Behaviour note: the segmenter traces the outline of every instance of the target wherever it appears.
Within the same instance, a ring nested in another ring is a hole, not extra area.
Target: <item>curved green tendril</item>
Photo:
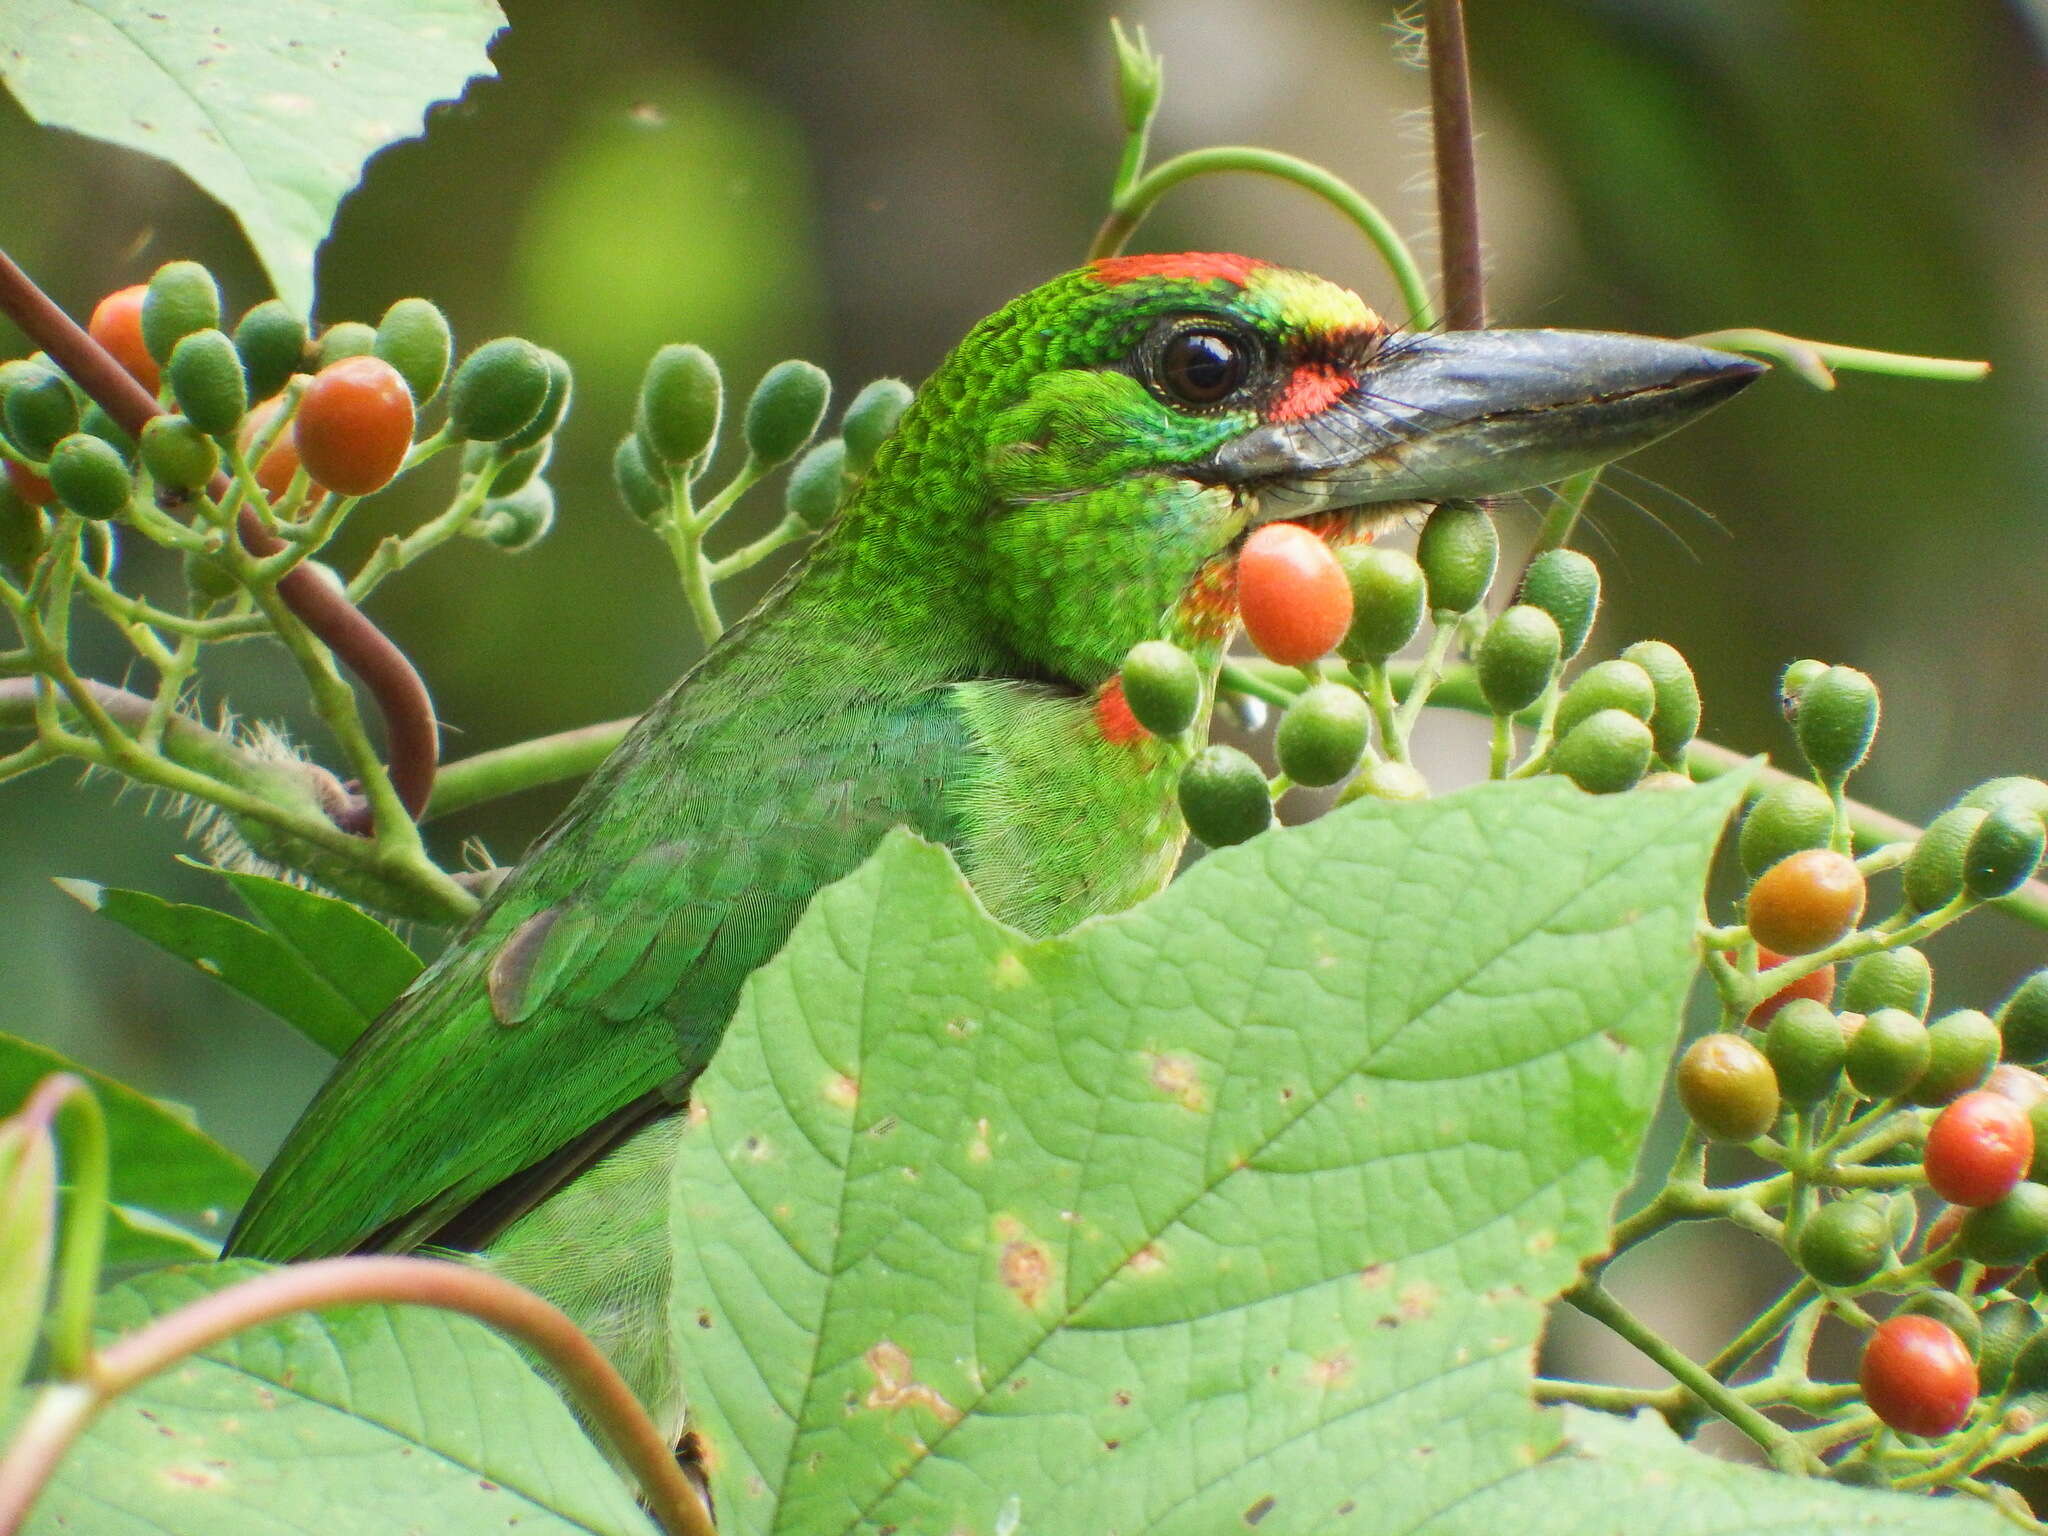
[[[1799,338],[1760,328],[1735,328],[1696,335],[1685,339],[1700,345],[1767,357],[1784,363],[1806,381],[1826,391],[1835,388],[1834,370],[1841,369],[1951,382],[1971,382],[1985,377],[1991,370],[1990,362],[1895,353]]]
[[[1163,194],[1185,181],[1208,173],[1249,172],[1289,181],[1324,199],[1358,226],[1388,266],[1416,329],[1430,329],[1438,324],[1438,314],[1420,266],[1394,226],[1374,204],[1338,176],[1310,162],[1277,152],[1246,146],[1220,146],[1185,153],[1165,161],[1146,172],[1116,198],[1089,251],[1091,261],[1117,253]]]

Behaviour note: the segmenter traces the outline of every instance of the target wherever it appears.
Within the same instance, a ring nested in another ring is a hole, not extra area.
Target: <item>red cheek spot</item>
[[[1351,390],[1357,381],[1355,375],[1345,368],[1325,363],[1305,363],[1295,369],[1278,397],[1265,414],[1268,421],[1294,421],[1313,415],[1329,407]]]
[[[1091,264],[1092,271],[1103,284],[1110,286],[1147,278],[1185,279],[1199,281],[1223,280],[1243,288],[1248,283],[1251,272],[1268,264],[1255,259],[1228,253],[1172,253],[1112,257],[1100,259]]]
[[[1135,718],[1126,700],[1120,676],[1113,676],[1099,691],[1094,706],[1094,714],[1098,730],[1105,741],[1117,746],[1135,745],[1148,734]]]

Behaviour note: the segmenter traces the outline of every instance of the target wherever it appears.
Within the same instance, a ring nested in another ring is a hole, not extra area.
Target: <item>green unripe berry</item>
[[[1744,871],[1753,878],[1793,853],[1827,847],[1832,833],[1834,814],[1832,799],[1811,781],[1794,779],[1773,784],[1751,805],[1742,822],[1737,846]]]
[[[231,597],[239,588],[231,573],[218,558],[187,549],[183,557],[183,567],[187,586],[202,608]]]
[[[1986,1394],[1995,1394],[2007,1384],[2019,1353],[2039,1330],[2039,1319],[2031,1303],[2010,1296],[1990,1303],[1981,1314],[1981,1341],[1978,1352],[1979,1385]]]
[[[1647,672],[1637,663],[1624,659],[1613,659],[1594,664],[1579,675],[1567,689],[1558,706],[1555,728],[1560,737],[1594,714],[1605,709],[1618,709],[1647,724],[1656,707],[1656,686]]]
[[[160,267],[149,281],[140,310],[140,326],[146,351],[161,365],[168,361],[178,341],[192,332],[218,327],[221,317],[220,290],[210,271],[197,262],[182,259]]]
[[[518,453],[527,451],[548,439],[559,430],[570,409],[573,392],[573,375],[567,360],[553,350],[542,348],[541,352],[549,371],[549,384],[541,405],[531,420],[499,443],[500,453]]]
[[[1495,572],[1499,552],[1498,536],[1489,514],[1472,503],[1449,503],[1438,507],[1428,518],[1419,537],[1415,556],[1427,582],[1429,606],[1434,613],[1464,614],[1477,606],[1486,594]]]
[[[1177,737],[1193,723],[1201,704],[1202,680],[1197,662],[1185,651],[1170,642],[1155,640],[1138,643],[1126,656],[1120,673],[1125,700],[1137,722],[1156,737]]]
[[[1682,1055],[1675,1073],[1678,1095],[1688,1114],[1707,1136],[1718,1141],[1747,1142],[1767,1132],[1776,1121],[1780,1106],[1779,1089],[1769,1063],[1751,1042],[1734,1034],[1716,1033],[1697,1039]]]
[[[1392,803],[1418,802],[1429,798],[1428,783],[1421,773],[1409,764],[1384,759],[1375,763],[1368,763],[1337,796],[1340,806],[1367,797]]]
[[[630,432],[616,447],[612,461],[614,484],[627,510],[640,521],[651,524],[667,514],[670,504],[670,489],[649,469],[643,454],[641,437]]]
[[[844,439],[835,437],[815,445],[804,454],[792,470],[785,487],[785,511],[808,528],[821,529],[836,513],[846,490],[848,450]]]
[[[1701,715],[1701,699],[1692,670],[1682,654],[1668,643],[1656,640],[1643,640],[1625,648],[1621,657],[1638,665],[1650,678],[1654,689],[1654,704],[1649,720],[1658,757],[1676,765],[1697,733]]]
[[[1338,646],[1339,654],[1353,661],[1383,662],[1406,646],[1420,627],[1425,602],[1426,584],[1422,570],[1413,557],[1404,552],[1375,545],[1356,545],[1340,548],[1334,553],[1351,589],[1353,604],[1351,624]]]
[[[864,386],[847,406],[841,418],[841,436],[846,442],[846,465],[848,472],[857,475],[865,472],[872,463],[883,441],[893,432],[913,398],[913,391],[905,382],[893,378],[879,378]]]
[[[73,433],[60,441],[50,455],[45,475],[62,503],[79,516],[98,521],[116,517],[128,507],[133,487],[129,467],[117,451],[100,439],[84,433]]]
[[[324,328],[318,339],[314,360],[316,372],[340,360],[354,356],[374,355],[377,336],[375,328],[362,321],[341,321]]]
[[[5,388],[4,418],[8,440],[26,457],[37,462],[47,461],[58,442],[79,429],[80,411],[77,397],[66,379],[50,369],[32,365],[9,376]]]
[[[0,566],[20,580],[25,580],[48,546],[48,529],[41,510],[24,502],[4,478],[0,478]]]
[[[1563,656],[1568,659],[1577,655],[1583,647],[1596,619],[1601,592],[1599,569],[1587,556],[1571,549],[1554,549],[1543,553],[1530,563],[1523,580],[1519,601],[1542,609],[1554,619],[1561,636]]]
[[[1918,840],[1903,869],[1902,882],[1907,905],[1915,912],[1932,912],[1946,905],[1962,892],[1965,858],[1971,842],[1988,813],[1978,808],[1957,806],[1937,817]]]
[[[1299,784],[1316,788],[1337,783],[1359,765],[1370,727],[1370,711],[1363,697],[1354,689],[1335,682],[1322,682],[1309,687],[1289,706],[1276,730],[1275,748],[1281,770]]]
[[[2009,1398],[2018,1398],[2048,1389],[2048,1329],[2035,1332],[2021,1347],[2015,1356],[2003,1389]]]
[[[1265,829],[1272,820],[1271,792],[1265,775],[1245,753],[1228,745],[1211,745],[1185,764],[1178,785],[1178,803],[1192,835],[1212,849],[1243,843]]]
[[[1903,1096],[1916,1084],[1929,1064],[1931,1045],[1927,1028],[1916,1015],[1899,1008],[1881,1008],[1869,1014],[1847,1043],[1844,1065],[1851,1084],[1867,1099],[1880,1100]]]
[[[243,364],[251,398],[265,401],[282,390],[293,374],[305,366],[308,337],[306,323],[280,300],[270,299],[252,307],[242,318],[234,331],[234,344]]]
[[[1831,1287],[1857,1287],[1883,1270],[1891,1248],[1890,1222],[1884,1210],[1871,1201],[1851,1198],[1831,1201],[1814,1212],[1799,1235],[1797,1247],[1799,1265],[1816,1280]]]
[[[81,417],[79,430],[99,438],[120,453],[127,462],[133,462],[137,446],[135,439],[96,402],[87,406]]]
[[[2034,1066],[2048,1061],[2048,969],[2042,969],[2027,977],[2001,1005],[1997,1017],[2006,1058],[2025,1065]]]
[[[555,496],[545,479],[532,478],[511,495],[487,499],[479,511],[477,528],[485,541],[506,552],[523,552],[539,543],[553,527],[555,513]]]
[[[1866,674],[1848,666],[1832,666],[1806,683],[1799,692],[1795,727],[1802,751],[1822,781],[1831,785],[1842,783],[1865,759],[1879,722],[1880,704],[1877,687]]]
[[[1785,1100],[1795,1105],[1811,1105],[1830,1098],[1838,1088],[1845,1061],[1847,1044],[1840,1020],[1823,1004],[1811,998],[1795,998],[1782,1005],[1770,1019],[1762,1048],[1776,1075]]]
[[[1965,851],[1962,872],[1963,889],[1976,900],[1994,900],[2009,894],[2030,879],[2041,862],[2048,835],[2040,814],[2013,799],[1995,804],[1975,830]]]
[[[1489,708],[1497,715],[1512,715],[1533,704],[1549,684],[1562,656],[1562,641],[1556,621],[1544,609],[1525,603],[1509,607],[1494,620],[1479,644],[1474,660],[1478,683]]]
[[[1602,709],[1569,730],[1552,751],[1550,767],[1590,793],[1615,793],[1633,787],[1647,771],[1654,744],[1648,725],[1621,709]]]
[[[723,405],[723,383],[717,364],[703,348],[694,345],[670,344],[658,349],[643,375],[636,420],[647,449],[650,464],[657,462],[678,468],[692,463],[708,453],[717,436]]]
[[[231,434],[245,415],[249,402],[247,383],[240,356],[231,340],[220,330],[210,328],[189,333],[177,343],[163,373],[180,412],[199,430],[213,437]]]
[[[1904,1010],[1919,1019],[1925,1016],[1931,996],[1932,982],[1931,965],[1922,952],[1907,945],[1867,955],[1852,965],[1837,1005],[1844,1011],[1868,1015],[1884,1009]]]
[[[2048,1182],[2048,1100],[2036,1102],[2028,1107],[2028,1117],[2034,1140],[2034,1149],[2026,1176],[2039,1182]]]
[[[1950,1290],[1930,1288],[1912,1293],[1897,1309],[1898,1314],[1928,1316],[1949,1328],[1974,1357],[1979,1351],[1982,1344],[1982,1323],[1974,1310]]]
[[[439,390],[447,375],[453,352],[452,332],[444,313],[432,302],[420,297],[399,299],[388,308],[376,328],[372,350],[376,356],[391,364],[406,384],[416,404],[425,404]]]
[[[1987,781],[1973,789],[1957,803],[1962,806],[1979,808],[1989,811],[2004,803],[2014,803],[2048,820],[2048,784],[2037,778],[2025,776],[2004,776]]]
[[[802,360],[787,360],[774,366],[762,378],[746,405],[742,433],[750,456],[762,466],[775,466],[794,456],[815,434],[826,413],[830,398],[830,380],[823,370]]]
[[[466,475],[478,475],[491,468],[495,468],[490,487],[490,494],[493,499],[509,496],[520,490],[548,465],[553,453],[554,439],[545,436],[523,450],[507,452],[507,444],[470,443],[465,446],[462,464]]]
[[[2025,1264],[2048,1250],[2048,1186],[2024,1180],[1992,1205],[1971,1209],[1963,1219],[1961,1230],[1963,1252],[1970,1258],[1987,1265],[2008,1266]]]
[[[181,415],[161,414],[152,418],[144,427],[139,448],[139,460],[159,487],[176,491],[195,491],[208,485],[219,466],[221,452],[214,441]]]
[[[1927,1106],[1943,1105],[1985,1082],[1998,1059],[2002,1041],[1996,1024],[1982,1011],[1964,1008],[1941,1016],[1927,1027],[1930,1052],[1927,1066],[1908,1094],[1912,1103]]]
[[[1828,670],[1828,663],[1807,657],[1790,663],[1781,674],[1779,685],[1779,702],[1781,711],[1790,719],[1796,717],[1801,693],[1806,685]]]
[[[544,404],[552,384],[552,374],[542,350],[524,338],[503,337],[487,342],[468,355],[457,369],[449,389],[449,428],[454,437],[495,443],[509,437],[531,422]]]

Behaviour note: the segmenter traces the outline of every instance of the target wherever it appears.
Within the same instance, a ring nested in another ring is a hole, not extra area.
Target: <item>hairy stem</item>
[[[1424,16],[1431,95],[1431,116],[1446,327],[1453,330],[1476,330],[1486,326],[1483,254],[1479,211],[1471,84],[1462,0],[1427,0]]]

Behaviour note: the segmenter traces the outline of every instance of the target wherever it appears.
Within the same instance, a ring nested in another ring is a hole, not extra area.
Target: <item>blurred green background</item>
[[[1806,653],[1867,667],[1886,688],[1886,724],[1862,794],[1918,818],[1985,775],[2048,769],[2043,593],[2048,581],[2048,142],[2043,9],[1988,0],[1471,0],[1496,320],[1680,334],[1741,324],[1886,348],[1991,358],[1997,371],[1970,387],[1851,376],[1827,396],[1781,374],[1617,477],[1583,542],[1607,566],[1609,640],[1662,635],[1697,663],[1713,737],[1746,750],[1784,750],[1770,685],[1784,661]],[[374,319],[391,299],[418,292],[442,302],[467,343],[514,331],[561,350],[577,368],[577,402],[551,472],[563,509],[553,538],[517,559],[465,543],[390,582],[372,609],[430,678],[454,755],[642,708],[692,657],[690,630],[659,547],[615,505],[606,468],[644,359],[665,340],[707,344],[742,388],[778,357],[810,356],[850,390],[881,372],[918,379],[972,320],[1082,256],[1119,151],[1105,5],[1054,0],[769,0],[749,8],[687,0],[514,1],[490,80],[371,164],[322,253],[320,319]],[[206,1125],[253,1159],[266,1155],[314,1087],[324,1063],[290,1032],[79,909],[48,882],[56,874],[213,901],[215,883],[182,864],[180,823],[61,768],[0,790],[1,1023],[200,1110]],[[1169,82],[1157,153],[1231,139],[1318,159],[1360,184],[1431,251],[1423,74],[1401,62],[1393,7],[1332,0],[1154,0],[1118,8],[1166,54]],[[0,242],[81,316],[101,294],[181,255],[213,265],[238,311],[266,291],[229,217],[155,162],[33,126],[0,104]],[[1182,189],[1138,238],[1144,248],[1234,248],[1324,271],[1398,314],[1389,284],[1348,226],[1295,190],[1231,178]],[[2041,936],[1987,919],[1935,951],[1945,1002],[1984,1002],[2048,950]],[[245,647],[210,677],[207,706],[306,726],[298,691],[280,657]],[[437,829],[444,856],[472,836],[508,860],[559,810],[567,792],[536,792]],[[427,507],[387,497],[350,531],[353,555]],[[745,507],[720,537],[743,539],[778,514],[771,494]],[[158,551],[134,551],[134,578],[165,590],[178,576]],[[126,666],[119,644],[100,634],[88,656],[111,679]],[[773,565],[744,579],[729,605],[766,587]],[[1507,507],[1510,537],[1526,537],[1534,514]]]

